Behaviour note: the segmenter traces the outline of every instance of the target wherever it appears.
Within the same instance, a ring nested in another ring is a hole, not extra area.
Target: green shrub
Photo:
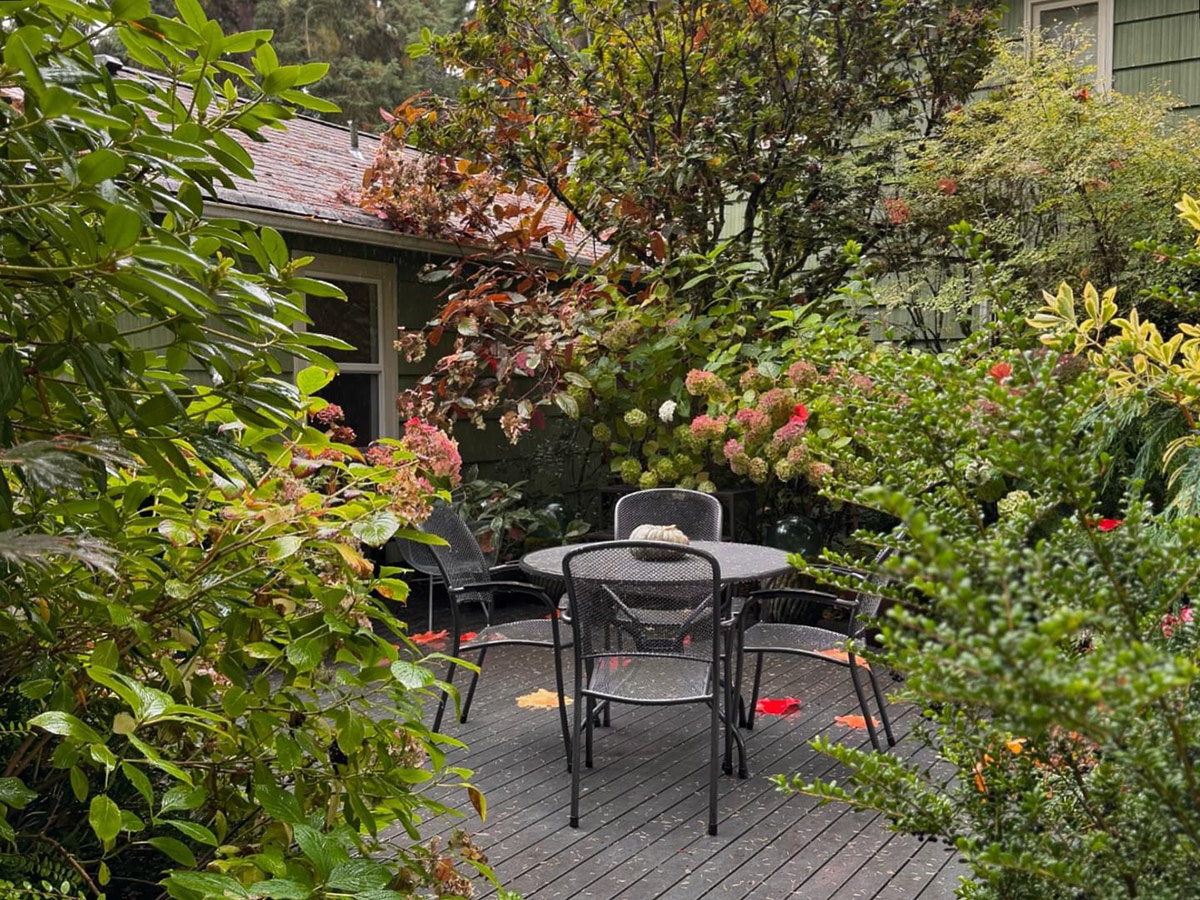
[[[445,745],[421,723],[422,702],[437,686],[424,654],[408,642],[389,605],[405,597],[396,570],[374,569],[363,549],[411,532],[433,496],[457,477],[458,452],[444,434],[411,422],[404,439],[360,455],[334,409],[315,396],[336,370],[320,350],[337,342],[301,331],[304,295],[337,296],[337,289],[306,277],[275,231],[204,219],[202,198],[234,176],[251,177],[249,157],[238,142],[295,115],[295,107],[324,108],[302,88],[321,77],[324,65],[279,66],[263,31],[224,35],[193,0],[178,0],[179,20],[152,16],[146,0],[90,5],[48,1],[8,4],[0,29],[0,397],[0,760],[0,878],[32,896],[277,897],[460,895],[468,889],[453,860],[486,870],[479,853],[460,835],[443,849],[422,843],[416,824],[446,809],[428,791],[447,782],[465,785],[469,772],[446,764]],[[145,72],[115,78],[90,47],[101,36],[115,37]],[[292,378],[280,361],[292,359],[302,368]],[[467,786],[481,816],[484,799]]]

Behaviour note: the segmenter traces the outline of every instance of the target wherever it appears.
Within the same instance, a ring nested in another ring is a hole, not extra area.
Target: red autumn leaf
[[[1123,520],[1107,518],[1102,518],[1097,525],[1098,530],[1102,532],[1110,532],[1123,525]]]
[[[989,370],[989,374],[996,382],[1001,382],[1010,377],[1013,370],[1011,364],[1006,362],[1001,362],[992,366]]]
[[[801,706],[801,701],[793,696],[783,698],[763,698],[758,701],[755,708],[756,713],[763,715],[770,715],[783,716],[798,711]]]
[[[650,237],[651,250],[656,260],[663,260],[666,255],[667,249],[665,240],[660,232],[653,232]]]
[[[437,632],[427,631],[411,635],[411,639],[414,643],[424,646],[441,644],[445,642],[448,637],[448,631],[444,629]]]
[[[460,636],[460,640],[463,644],[469,642],[477,637],[477,632],[473,631],[469,631],[461,634]]]

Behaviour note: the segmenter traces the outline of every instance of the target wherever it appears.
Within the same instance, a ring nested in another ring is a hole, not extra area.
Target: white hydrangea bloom
[[[673,400],[667,400],[659,407],[658,414],[661,421],[665,423],[670,423],[673,419],[678,404]]]

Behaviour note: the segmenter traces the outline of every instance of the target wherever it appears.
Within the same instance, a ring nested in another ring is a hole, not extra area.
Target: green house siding
[[[1181,99],[1181,111],[1200,116],[1200,0],[1113,0],[1112,69],[1113,85],[1116,90],[1132,94],[1165,90]],[[1025,2],[1013,0],[1002,21],[1003,30],[1014,37],[1019,36],[1025,28]]]
[[[1200,4],[1195,0],[1116,0],[1114,7],[1114,23],[1113,82],[1116,89],[1130,94],[1164,89],[1181,98],[1184,112],[1200,115]]]

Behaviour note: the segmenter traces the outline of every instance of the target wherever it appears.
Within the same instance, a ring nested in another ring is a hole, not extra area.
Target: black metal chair
[[[570,824],[575,829],[579,823],[580,755],[586,750],[585,765],[593,766],[593,735],[597,703],[618,703],[651,706],[706,703],[710,709],[709,834],[717,834],[718,730],[724,707],[727,754],[731,731],[729,716],[732,697],[729,679],[721,680],[722,642],[732,634],[732,623],[723,610],[720,571],[717,559],[702,550],[644,541],[616,541],[579,548],[564,557],[564,571],[573,614],[571,621],[575,652],[573,753]]]
[[[436,506],[421,530],[446,540],[446,545],[423,545],[407,541],[406,557],[424,563],[423,554],[428,552],[433,558],[449,592],[453,639],[450,655],[457,658],[463,653],[478,650],[476,665],[460,714],[460,722],[466,722],[488,648],[501,645],[526,645],[550,647],[553,651],[562,735],[569,765],[571,748],[562,669],[562,648],[570,644],[570,639],[562,640],[555,605],[544,591],[532,584],[495,577],[511,566],[490,568],[470,529],[448,505]],[[547,608],[547,618],[496,622],[496,594],[521,594],[538,600]],[[486,625],[467,641],[462,640],[461,607],[473,603],[481,605]],[[439,732],[449,694],[443,690],[432,729]],[[451,661],[445,679],[446,684],[452,684],[457,664]]]
[[[751,701],[745,712],[745,726],[752,729],[759,695],[764,654],[769,652],[805,656],[849,668],[854,689],[873,746],[877,751],[882,748],[861,681],[859,659],[853,651],[853,641],[862,637],[865,630],[864,619],[877,615],[881,599],[875,578],[867,579],[862,573],[834,568],[837,573],[858,578],[865,582],[852,601],[823,591],[794,588],[777,588],[751,592],[739,617],[739,655],[735,680],[740,705],[742,695],[741,684],[745,653],[756,654],[756,666]],[[846,634],[827,628],[774,621],[774,611],[783,604],[813,603],[845,610],[850,615]],[[883,695],[874,668],[866,667],[889,746],[896,743]],[[754,625],[746,626],[747,617],[757,610],[760,620]],[[891,552],[885,549],[875,559],[876,568]]]
[[[720,502],[712,495],[697,491],[678,488],[656,488],[636,491],[625,495],[618,500],[614,512],[614,532],[616,540],[628,540],[634,528],[644,524],[661,525],[675,525],[693,541],[721,541],[723,513]]]

